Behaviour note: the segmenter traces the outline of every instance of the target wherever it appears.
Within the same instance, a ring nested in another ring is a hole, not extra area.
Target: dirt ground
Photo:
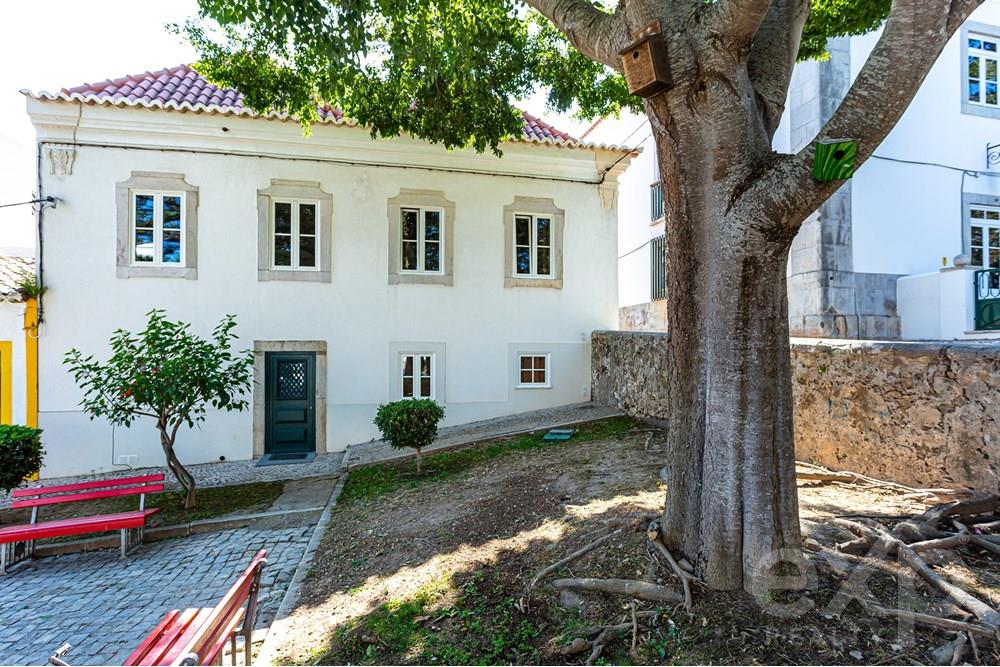
[[[337,508],[291,621],[292,635],[278,654],[279,662],[300,664],[584,664],[590,652],[566,656],[564,647],[592,626],[628,622],[632,615],[631,600],[620,596],[560,594],[549,585],[555,576],[635,578],[679,588],[677,580],[641,531],[628,531],[543,580],[520,605],[527,584],[536,573],[628,519],[660,512],[665,494],[658,474],[664,462],[663,433],[632,422],[620,436],[512,452],[479,463],[446,478],[396,490],[374,500],[355,499]],[[667,604],[646,629],[640,625],[610,642],[596,664],[906,664],[935,662],[931,652],[955,635],[874,616],[838,594],[855,566],[828,546],[852,538],[829,525],[830,517],[860,514],[904,518],[928,507],[900,491],[843,484],[799,483],[801,515],[812,572],[806,592],[779,592],[759,600],[742,593],[713,593],[695,586],[693,610]],[[981,552],[967,548],[942,556],[935,569],[995,607],[1000,601],[1000,563]],[[957,618],[960,614],[918,581],[910,593],[899,588],[890,563],[886,571],[875,571],[864,583],[882,603]],[[981,663],[998,664],[997,644],[981,639],[976,647]],[[637,602],[637,610],[658,610],[653,603]]]

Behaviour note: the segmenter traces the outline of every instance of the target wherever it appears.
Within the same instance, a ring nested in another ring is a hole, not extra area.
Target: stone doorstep
[[[288,519],[292,519],[299,525],[305,525],[316,522],[324,510],[323,506],[312,508],[267,512],[239,516],[200,520],[188,523],[146,529],[144,543],[205,533],[251,527],[262,530],[289,527]],[[69,541],[60,543],[37,545],[35,551],[36,557],[53,556],[115,548],[120,547],[120,536],[117,534],[109,536]]]
[[[623,411],[616,415],[607,415],[551,424],[540,427],[526,428],[498,433],[485,434],[478,437],[472,437],[453,443],[442,445],[438,447],[424,449],[424,455],[434,454],[482,442],[546,430],[574,427],[605,420],[617,416],[626,416]],[[388,462],[392,462],[415,457],[415,453],[404,452],[396,454],[374,461],[353,464],[348,460],[350,455],[350,448],[348,448],[343,466],[348,471],[372,465]]]

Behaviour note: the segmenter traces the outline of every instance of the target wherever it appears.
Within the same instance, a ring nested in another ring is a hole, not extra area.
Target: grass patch
[[[488,569],[478,571],[457,585],[446,575],[430,581],[405,598],[394,598],[381,605],[351,627],[335,633],[327,647],[311,656],[312,664],[434,664],[467,665],[522,664],[537,661],[539,654],[537,643],[539,632],[534,622],[516,610],[514,592],[500,570]],[[454,593],[454,605],[443,604],[448,593]]]
[[[178,490],[146,495],[146,508],[161,508],[151,519],[151,525],[172,525],[213,518],[233,513],[251,513],[266,510],[282,494],[284,483],[277,481],[198,489],[196,493],[196,507],[190,510],[183,509],[184,492]],[[41,507],[39,511],[39,521],[71,518],[137,510],[139,501],[138,495],[127,496]],[[30,521],[30,510],[6,510],[0,510],[0,524],[11,524],[26,523]],[[77,535],[68,539],[78,539]]]
[[[427,483],[445,479],[474,465],[516,452],[529,451],[615,437],[636,426],[637,421],[629,417],[614,417],[587,423],[580,426],[569,441],[547,441],[542,438],[549,429],[497,439],[485,443],[425,456],[422,475],[417,475],[414,463],[410,460],[371,465],[351,471],[337,504],[348,504],[360,500],[374,500],[402,488],[411,488]]]

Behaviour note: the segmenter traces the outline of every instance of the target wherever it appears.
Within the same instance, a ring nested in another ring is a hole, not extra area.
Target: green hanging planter
[[[829,139],[817,141],[814,160],[814,178],[819,181],[826,181],[847,180],[853,176],[855,168],[855,161],[857,153],[857,141],[848,139]]]

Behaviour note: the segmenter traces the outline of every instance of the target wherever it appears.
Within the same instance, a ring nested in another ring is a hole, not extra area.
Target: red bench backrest
[[[246,641],[250,642],[256,607],[257,589],[263,567],[266,563],[267,551],[262,549],[256,554],[251,562],[204,622],[195,636],[176,655],[171,664],[180,664],[184,657],[192,653],[198,655],[198,665],[214,665],[232,630],[232,622],[246,603],[247,607],[243,623],[247,631],[243,633]]]
[[[10,505],[12,509],[25,508],[114,497],[160,492],[164,490],[163,480],[166,476],[162,473],[114,479],[97,480],[57,486],[38,487],[18,489],[14,490],[11,495],[16,500]]]

